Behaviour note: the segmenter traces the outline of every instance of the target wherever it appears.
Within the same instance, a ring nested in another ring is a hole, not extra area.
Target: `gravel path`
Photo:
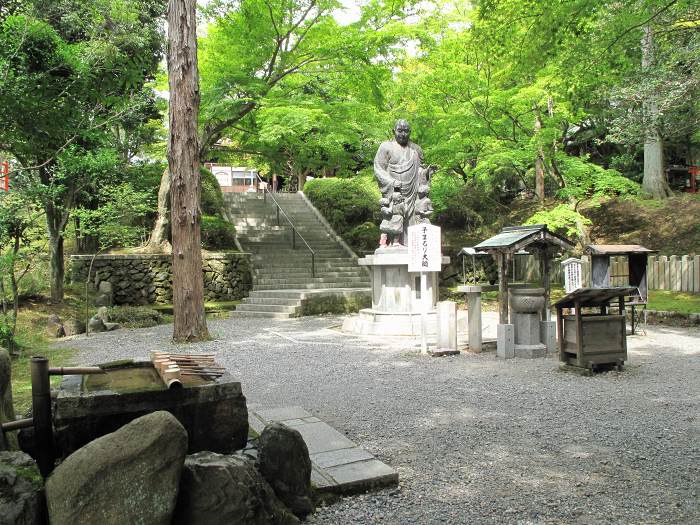
[[[259,319],[216,320],[208,323],[216,340],[181,348],[187,352],[216,351],[218,360],[240,378],[249,402],[268,407],[299,404],[399,471],[400,487],[348,498],[322,509],[307,520],[309,524],[558,523],[700,523],[700,422],[700,329],[650,327],[647,335],[628,338],[630,358],[624,372],[603,373],[591,378],[559,371],[555,358],[499,361],[492,352],[437,359],[420,357],[413,344],[394,340],[389,344],[373,343],[332,330],[341,322],[335,317],[317,317],[290,321]],[[124,330],[65,341],[60,345],[82,349],[75,362],[89,364],[127,357],[147,357],[150,350],[170,348],[171,325],[148,329]]]

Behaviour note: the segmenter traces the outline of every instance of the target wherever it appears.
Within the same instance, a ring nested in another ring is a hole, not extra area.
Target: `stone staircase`
[[[233,317],[265,317],[284,318],[302,315],[302,302],[312,297],[326,298],[335,295],[343,296],[361,290],[369,291],[369,276],[357,263],[356,259],[337,241],[335,235],[319,219],[315,211],[299,193],[275,193],[274,197],[295,226],[297,230],[315,252],[315,276],[311,270],[311,254],[300,237],[296,236],[296,248],[292,249],[292,229],[281,212],[278,225],[276,209],[270,197],[265,200],[261,194],[251,193],[224,193],[226,218],[236,226],[238,240],[244,250],[252,253],[253,285],[250,295],[241,302],[233,313]]]

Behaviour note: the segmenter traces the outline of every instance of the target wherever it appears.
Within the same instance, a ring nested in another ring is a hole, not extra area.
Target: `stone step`
[[[311,481],[319,492],[341,494],[365,493],[370,490],[390,486],[398,486],[399,478],[398,473],[390,467],[378,460],[371,454],[358,446],[344,435],[300,407],[284,407],[266,408],[251,404],[248,411],[250,427],[259,434],[270,422],[280,422],[298,431],[302,436],[308,450],[312,466]]]
[[[294,316],[289,313],[276,312],[258,311],[243,311],[235,310],[230,313],[230,317],[232,318],[253,317],[251,318],[259,317],[281,319],[288,319]]]
[[[277,254],[253,254],[252,258],[256,263],[265,262],[264,266],[286,266],[286,262],[297,262],[310,261],[311,257],[309,252],[299,253],[298,250],[293,253],[288,253],[291,251],[282,250]],[[326,264],[332,266],[341,264],[346,265],[357,265],[356,261],[348,256],[344,257],[316,257],[315,262],[317,266]]]
[[[270,285],[279,284],[283,285],[294,284],[315,283],[322,284],[342,282],[351,283],[362,283],[369,282],[369,278],[361,276],[328,277],[317,277],[305,276],[303,277],[266,278],[258,278],[254,281],[256,285]]]
[[[312,294],[318,293],[325,290],[323,288],[315,289],[300,289],[284,289],[262,290],[252,290],[248,298],[261,298],[284,299],[293,299],[297,301]],[[343,289],[334,289],[330,292],[346,292],[365,291],[369,292],[369,286],[364,286],[362,287],[351,287]]]
[[[250,312],[263,312],[280,313],[295,314],[299,312],[300,305],[290,305],[268,304],[253,304],[241,303],[236,306],[236,311],[241,312],[245,311]]]
[[[276,278],[280,277],[289,278],[301,278],[311,277],[311,272],[310,268],[289,269],[285,271],[281,271],[264,268],[254,269],[254,275],[259,278]],[[315,274],[318,277],[356,277],[367,278],[367,274],[363,270],[356,268],[352,269],[338,271],[330,270],[322,270],[316,269]]]
[[[250,296],[243,299],[240,304],[274,305],[295,306],[300,306],[300,297],[291,298],[277,297],[278,296],[264,297]],[[299,296],[302,294],[298,294]]]
[[[343,288],[358,288],[361,283],[353,282],[338,282],[334,283],[324,283],[286,284],[264,285],[254,284],[253,289],[255,291],[273,290],[298,289],[308,289]]]

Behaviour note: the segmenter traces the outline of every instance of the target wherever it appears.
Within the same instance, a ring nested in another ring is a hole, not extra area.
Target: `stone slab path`
[[[398,484],[398,473],[391,468],[357,445],[341,433],[300,407],[287,407],[267,409],[250,406],[249,411],[249,423],[255,432],[261,433],[267,423],[280,422],[299,431],[307,445],[312,463],[312,483],[319,492],[329,492],[341,494],[351,494]]]

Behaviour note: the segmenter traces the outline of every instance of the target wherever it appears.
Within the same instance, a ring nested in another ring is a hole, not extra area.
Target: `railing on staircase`
[[[280,226],[280,215],[282,215],[292,228],[292,240],[291,238],[292,249],[296,249],[296,236],[298,235],[301,240],[309,251],[311,256],[311,271],[312,277],[315,277],[315,253],[303,236],[298,232],[297,228],[281,207],[267,187],[267,183],[261,179],[260,174],[255,173],[259,183],[259,187],[263,189],[263,200],[267,203],[268,194],[272,201],[276,209],[276,216],[277,226]]]

